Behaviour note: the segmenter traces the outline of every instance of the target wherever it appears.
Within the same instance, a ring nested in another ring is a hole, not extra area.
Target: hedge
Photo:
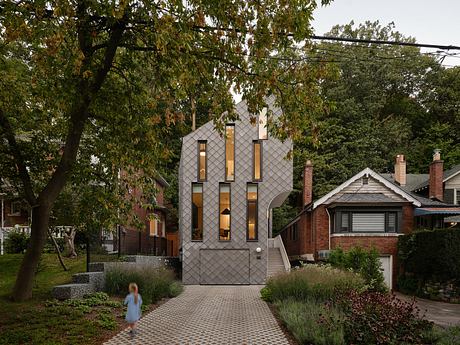
[[[455,280],[460,281],[460,230],[456,229],[441,229],[437,230],[422,231],[399,237],[398,246],[398,257],[404,272],[415,276],[417,280],[425,281],[430,280],[442,281]]]

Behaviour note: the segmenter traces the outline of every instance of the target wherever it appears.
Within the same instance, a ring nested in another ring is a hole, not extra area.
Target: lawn
[[[120,330],[123,326],[123,311],[119,298],[113,298],[106,300],[107,296],[101,294],[92,299],[68,303],[57,303],[51,301],[51,290],[53,286],[70,282],[72,274],[85,271],[86,264],[84,254],[76,259],[64,259],[69,271],[64,272],[55,254],[44,254],[36,277],[32,300],[21,303],[13,303],[9,298],[22,257],[19,253],[0,256],[0,345],[25,344],[98,344]]]

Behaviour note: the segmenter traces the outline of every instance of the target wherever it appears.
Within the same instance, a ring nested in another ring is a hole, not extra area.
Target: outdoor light
[[[261,253],[262,249],[259,247],[257,247],[256,250],[257,253]]]

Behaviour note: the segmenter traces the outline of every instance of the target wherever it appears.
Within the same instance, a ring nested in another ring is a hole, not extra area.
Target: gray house
[[[243,100],[235,106],[241,120],[226,124],[223,136],[216,131],[212,122],[209,122],[183,138],[179,174],[179,226],[181,233],[181,240],[183,263],[183,283],[188,284],[263,284],[268,275],[277,271],[290,269],[289,262],[280,238],[271,239],[271,222],[272,208],[281,206],[291,190],[293,169],[292,161],[286,158],[293,145],[290,141],[282,142],[269,136],[265,126],[267,113],[266,109],[259,114],[257,124],[251,124],[246,104]],[[279,116],[282,110],[273,108],[272,101],[269,105],[275,116]]]

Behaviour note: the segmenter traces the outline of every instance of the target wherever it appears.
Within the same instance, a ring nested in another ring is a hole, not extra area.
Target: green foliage
[[[5,241],[4,246],[5,252],[11,254],[15,254],[24,253],[27,248],[30,238],[29,236],[22,232],[16,231],[11,231]]]
[[[344,252],[342,248],[337,248],[331,251],[328,261],[328,263],[335,267],[347,270],[352,270],[352,271],[360,274],[364,279],[370,290],[383,292],[388,290],[384,282],[384,278],[379,259],[379,255],[376,249],[372,249],[368,251],[359,247],[354,247],[348,251]]]
[[[100,327],[105,329],[112,330],[116,329],[117,324],[115,319],[113,315],[111,313],[103,312],[105,313],[100,313],[96,322],[97,322]]]
[[[460,231],[457,229],[440,229],[440,230],[416,232],[412,234],[399,237],[398,246],[398,257],[401,265],[405,272],[412,274],[412,277],[420,282],[424,282],[431,280],[444,282],[450,280],[455,280],[460,281],[460,251]]]
[[[289,203],[285,202],[281,207],[274,208],[273,211],[273,233],[275,237],[279,232],[281,230],[296,216],[297,212],[297,208],[293,206]]]
[[[272,301],[281,301],[290,298],[300,301],[312,300],[321,301],[326,301],[336,296],[351,290],[363,290],[365,286],[364,280],[358,275],[354,273],[341,270],[326,266],[308,265],[299,269],[277,275],[269,279],[265,287],[270,291],[263,292],[267,295],[271,295]]]
[[[395,296],[384,293],[373,292],[357,293],[355,290],[350,292],[334,302],[346,315],[344,325],[346,344],[366,345],[371,344],[381,345],[394,344],[426,344],[425,339],[427,332],[432,331],[432,323],[422,318],[414,302],[410,303],[399,300]]]
[[[279,301],[275,303],[279,316],[282,321],[297,340],[301,344],[330,345],[342,345],[346,344],[344,340],[343,314],[335,308],[328,307],[322,304],[310,301],[299,301],[288,299],[283,301]]]
[[[438,327],[434,327],[431,331],[425,333],[425,337],[429,342],[426,343],[441,345],[456,345],[460,344],[460,326],[451,326],[443,328]]]
[[[165,297],[173,297],[178,295],[182,290],[180,284],[174,280],[174,274],[171,270],[153,267],[149,265],[136,266],[136,267],[117,266],[112,268],[106,273],[105,284],[105,291],[110,294],[125,296],[128,292],[128,287],[130,283],[134,282],[138,285],[140,293],[145,304],[154,303]]]
[[[273,300],[272,293],[270,288],[266,286],[264,286],[260,291],[261,295],[261,299],[267,302],[273,302]]]

